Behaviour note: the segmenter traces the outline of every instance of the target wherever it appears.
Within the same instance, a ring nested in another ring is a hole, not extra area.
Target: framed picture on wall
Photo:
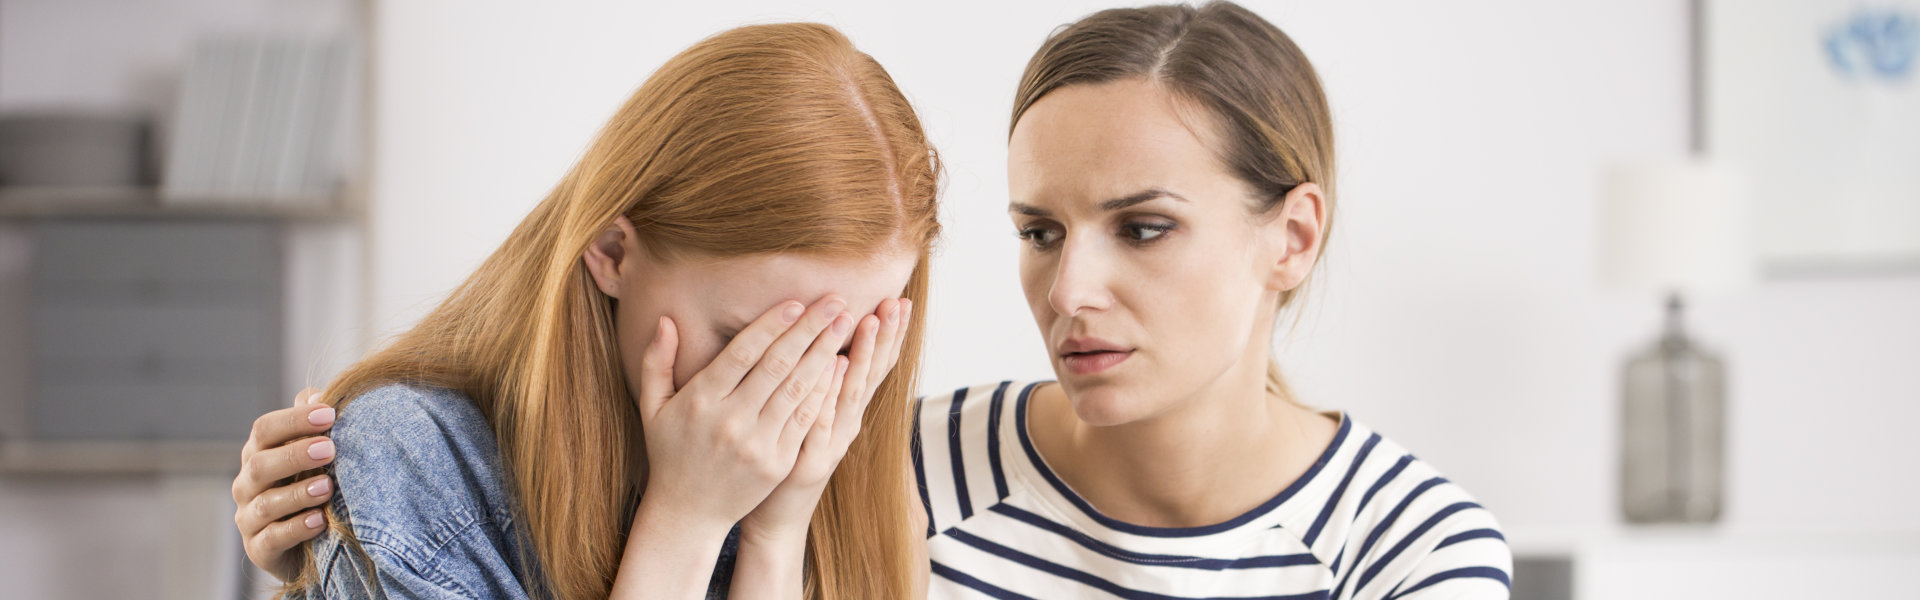
[[[1837,1],[1833,0],[1697,0],[1699,24],[1698,140],[1706,154],[1744,170],[1750,177],[1757,248],[1768,273],[1885,272],[1920,273],[1920,0]]]

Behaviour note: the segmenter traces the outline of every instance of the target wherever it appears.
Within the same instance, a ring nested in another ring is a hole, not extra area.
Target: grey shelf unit
[[[28,381],[15,387],[25,392],[9,412],[24,421],[0,439],[0,474],[127,474],[231,471],[238,468],[236,451],[254,417],[280,405],[284,330],[284,229],[292,223],[352,221],[340,198],[277,198],[270,202],[165,204],[152,188],[0,188],[0,221],[25,232],[29,240],[26,349]]]
[[[276,198],[273,202],[252,202],[245,198],[219,198],[190,199],[186,202],[163,202],[159,190],[152,187],[96,187],[0,186],[0,221],[32,221],[52,219],[133,219],[177,221],[184,220],[225,220],[252,219],[286,221],[347,221],[353,216],[340,197],[333,196],[297,196]]]

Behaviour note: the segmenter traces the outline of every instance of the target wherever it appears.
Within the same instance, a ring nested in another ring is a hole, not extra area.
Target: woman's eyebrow
[[[1154,187],[1100,203],[1101,211],[1114,211],[1121,210],[1162,197],[1168,198],[1182,202],[1189,202],[1189,200],[1178,194],[1163,188]],[[1051,212],[1044,208],[1018,202],[1010,202],[1008,212],[1029,216],[1042,217],[1051,216]]]
[[[1009,212],[1027,216],[1042,217],[1051,216],[1051,212],[1045,209],[1035,206],[1017,202],[1010,202],[1008,209]]]
[[[1164,197],[1183,202],[1189,202],[1185,197],[1165,189],[1156,187],[1144,190],[1118,198],[1112,199],[1101,203],[1100,208],[1106,211],[1115,211],[1127,208],[1159,198]]]

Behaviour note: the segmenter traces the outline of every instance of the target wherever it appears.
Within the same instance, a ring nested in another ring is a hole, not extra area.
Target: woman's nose
[[[1070,239],[1063,242],[1049,294],[1049,301],[1055,311],[1062,316],[1075,316],[1085,311],[1101,311],[1111,307],[1112,299],[1109,286],[1111,274],[1111,261],[1097,244],[1075,243]]]

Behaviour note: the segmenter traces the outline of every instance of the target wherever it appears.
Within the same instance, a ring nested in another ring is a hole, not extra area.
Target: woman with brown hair
[[[1270,356],[1272,330],[1314,272],[1330,231],[1335,204],[1333,130],[1328,105],[1311,63],[1282,31],[1238,5],[1215,3],[1101,11],[1055,32],[1032,58],[1021,80],[1009,128],[1009,216],[1024,242],[1019,273],[1029,307],[1049,348],[1058,382],[994,382],[923,400],[918,406],[914,469],[927,512],[932,596],[946,598],[1506,598],[1511,558],[1492,515],[1434,469],[1344,413],[1311,410],[1292,393]]]
[[[323,522],[332,527],[302,551],[263,561],[288,580],[287,595],[320,598],[427,597],[683,598],[709,596],[849,599],[907,597],[915,567],[906,470],[908,408],[917,367],[929,248],[937,233],[935,194],[938,167],[914,112],[883,69],[829,26],[789,24],[742,27],[705,39],[667,62],[621,107],[577,164],[477,271],[424,320],[337,377],[306,415],[337,419],[331,438],[302,444],[307,458],[335,453],[330,471],[269,492],[265,483],[312,463],[250,445],[235,497],[260,498],[235,516],[242,530],[308,536]],[[329,496],[331,512],[277,521],[288,501]]]

